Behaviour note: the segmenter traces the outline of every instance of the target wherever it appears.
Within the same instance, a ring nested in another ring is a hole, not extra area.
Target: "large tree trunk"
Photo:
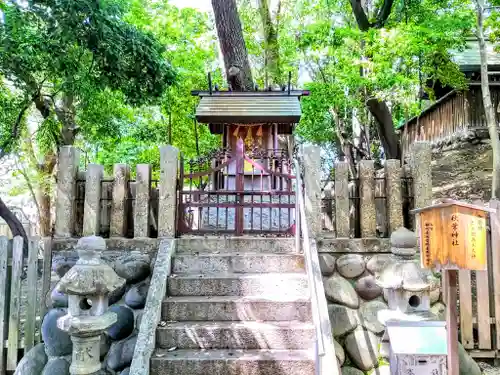
[[[492,199],[496,199],[500,198],[500,142],[497,127],[496,117],[492,103],[489,86],[488,67],[486,47],[483,26],[484,8],[484,4],[482,0],[476,0],[477,20],[477,35],[479,44],[481,63],[481,87],[484,107],[493,153],[492,193]]]
[[[376,98],[371,98],[367,100],[366,104],[369,110],[376,120],[378,127],[378,131],[386,159],[400,159],[401,155],[401,150],[397,134],[395,132],[392,116],[385,102],[378,101]]]
[[[24,244],[23,251],[25,257],[28,253],[28,240],[27,235],[23,226],[19,219],[15,215],[6,205],[0,197],[0,216],[8,225],[13,237],[18,236],[22,236],[24,240]]]
[[[265,71],[266,75],[265,84],[269,86],[269,82],[280,85],[281,74],[280,67],[278,36],[278,29],[279,25],[278,21],[280,16],[281,6],[281,1],[278,2],[276,18],[276,25],[273,24],[269,3],[270,0],[259,0],[259,9],[264,31],[265,45]],[[270,81],[268,78],[270,75]]]
[[[253,81],[241,24],[235,0],[212,0],[212,3],[221,51],[223,55],[228,83],[231,89],[235,91],[253,91]]]
[[[39,229],[41,237],[47,237],[51,236],[52,232],[51,213],[51,200],[50,189],[46,186],[42,186],[37,190],[38,197],[37,197],[39,208]]]

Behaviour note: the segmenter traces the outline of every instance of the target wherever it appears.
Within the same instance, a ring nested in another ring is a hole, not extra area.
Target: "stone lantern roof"
[[[384,269],[376,276],[376,284],[385,289],[397,289],[415,292],[430,291],[435,289],[438,285],[438,279],[434,276],[430,270],[422,269],[416,257],[417,237],[413,232],[405,228],[401,227],[392,234],[390,239],[392,256],[391,259]]]
[[[58,290],[64,293],[71,295],[91,296],[94,295],[106,295],[121,287],[125,284],[125,280],[117,275],[113,269],[102,261],[100,257],[100,252],[106,250],[106,245],[105,240],[101,237],[91,236],[82,238],[77,242],[76,249],[79,255],[79,259],[76,263],[64,276],[60,281],[58,285]]]

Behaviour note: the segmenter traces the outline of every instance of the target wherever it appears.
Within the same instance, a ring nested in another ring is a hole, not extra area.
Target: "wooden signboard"
[[[445,269],[487,270],[487,218],[491,209],[451,200],[446,200],[441,203],[421,209],[414,210],[419,224],[419,232],[422,264],[422,268]]]

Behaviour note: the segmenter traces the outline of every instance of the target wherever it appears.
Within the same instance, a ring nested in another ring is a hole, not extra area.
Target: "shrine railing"
[[[243,142],[240,138],[235,151],[223,149],[205,157],[184,161],[181,155],[178,194],[178,234],[226,234],[241,235],[246,234],[290,236],[294,234],[295,220],[295,199],[293,165],[286,150],[246,150]]]

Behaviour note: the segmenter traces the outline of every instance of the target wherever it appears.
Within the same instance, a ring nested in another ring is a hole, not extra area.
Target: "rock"
[[[137,340],[137,336],[135,335],[120,341],[113,342],[107,356],[107,367],[114,371],[119,371],[124,369],[130,366],[133,357],[135,346]]]
[[[383,290],[383,298],[385,302],[388,302],[388,292],[387,290]]]
[[[368,371],[374,368],[378,364],[379,350],[379,344],[378,339],[372,332],[360,329],[357,329],[348,335],[345,341],[345,349],[350,358],[356,366],[363,371]]]
[[[384,326],[379,322],[378,317],[378,312],[381,310],[388,309],[388,306],[384,303],[378,300],[374,300],[363,304],[359,311],[361,319],[361,323],[365,328],[374,333],[379,334],[384,331]]]
[[[339,363],[339,366],[341,366],[344,364],[345,360],[345,353],[343,348],[334,338],[333,343],[334,341],[334,346],[337,359]]]
[[[389,254],[378,254],[376,255],[375,255],[367,262],[366,267],[368,271],[374,275],[382,270],[387,262],[390,260],[391,255]]]
[[[70,257],[62,256],[55,256],[52,261],[52,270],[61,278],[74,266],[79,258],[79,257],[75,255],[76,256],[68,256]]]
[[[478,365],[472,358],[465,350],[460,342],[458,344],[459,367],[459,375],[480,375],[481,371]]]
[[[67,315],[67,309],[58,308],[60,309],[51,309],[45,316],[43,320],[41,329],[42,333],[42,337],[45,344],[45,350],[48,356],[55,356],[53,357],[69,355],[72,353],[72,342],[69,334],[66,332],[58,328],[57,321],[60,317]]]
[[[335,269],[336,257],[330,254],[326,253],[321,253],[323,254],[319,254],[319,262],[321,271],[323,276],[328,276],[332,275]]]
[[[382,341],[380,345],[380,357],[385,359],[389,359],[390,355],[390,345],[389,341]]]
[[[440,295],[441,295],[440,290],[440,288],[437,288],[431,291],[430,292],[430,301],[431,305],[439,301]]]
[[[44,368],[42,373],[40,374],[43,375],[67,375],[71,374],[69,372],[70,364],[66,359],[62,358],[58,357],[60,358],[54,358],[50,359]]]
[[[355,289],[359,296],[360,297],[365,300],[372,300],[380,296],[383,292],[382,288],[377,285],[375,281],[375,277],[371,275],[360,278],[355,284]]]
[[[141,309],[145,306],[150,283],[149,280],[135,285],[126,293],[125,298],[125,303],[130,307],[134,309]]]
[[[111,340],[109,336],[105,333],[104,332],[101,336],[100,347],[100,357],[101,361],[102,361],[104,357],[105,357],[109,350],[111,345]]]
[[[342,256],[337,260],[336,264],[338,272],[345,278],[355,278],[361,275],[365,270],[365,263],[362,256],[357,254],[347,254]]]
[[[109,305],[112,305],[116,303],[121,300],[126,291],[126,284],[125,284],[120,287],[116,289],[112,292],[109,295]]]
[[[121,372],[120,371],[120,375],[129,375],[130,373],[130,367],[129,367],[125,369]]]
[[[64,308],[68,307],[68,296],[64,293],[61,292],[57,290],[57,285],[52,291],[50,296],[52,309],[53,308]]]
[[[150,261],[148,257],[137,257],[131,254],[124,257],[120,258],[115,261],[114,267],[115,271],[120,277],[125,278],[128,284],[136,283],[142,281],[147,278],[150,274]]]
[[[334,337],[342,336],[352,331],[358,327],[359,321],[358,312],[355,310],[341,305],[333,304],[328,304],[328,310],[331,326],[332,324],[332,333]]]
[[[430,310],[430,312],[437,316],[439,320],[445,320],[446,318],[446,307],[443,303],[439,302],[438,302],[432,306]]]
[[[47,362],[47,357],[43,343],[39,343],[30,350],[21,360],[18,364],[15,371],[14,375],[39,375],[42,373],[43,369]]]
[[[133,311],[129,308],[125,306],[115,306],[110,306],[109,311],[113,312],[117,314],[117,320],[108,330],[108,334],[111,339],[115,341],[121,340],[129,336],[133,332],[134,328],[134,315]]]
[[[341,368],[341,375],[364,375],[364,373],[358,369],[351,367],[346,366]]]
[[[327,299],[333,302],[337,303],[353,308],[358,308],[359,304],[359,300],[358,296],[356,292],[350,283],[345,279],[339,275],[334,275],[324,281],[324,286],[325,292]]]

